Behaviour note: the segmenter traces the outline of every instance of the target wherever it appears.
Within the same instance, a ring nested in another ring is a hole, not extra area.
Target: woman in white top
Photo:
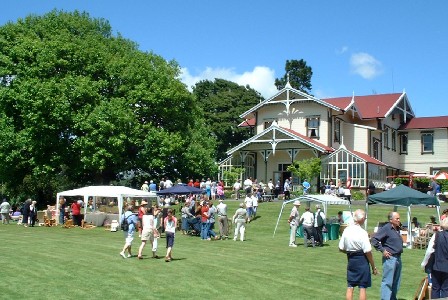
[[[152,210],[152,208],[148,209],[146,209],[146,213],[142,217],[142,229],[141,240],[142,242],[139,248],[138,254],[138,258],[143,259],[142,253],[147,241],[149,240],[151,244],[151,247],[153,247],[154,237],[155,226],[154,225],[154,216]],[[156,257],[155,252],[154,250],[153,253],[152,258]]]

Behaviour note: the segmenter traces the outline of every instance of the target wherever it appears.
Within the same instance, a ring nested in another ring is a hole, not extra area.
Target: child
[[[177,219],[173,216],[173,212],[172,209],[168,209],[167,213],[167,217],[164,220],[164,224],[166,237],[167,253],[166,251],[165,261],[169,263],[172,259],[172,250],[174,243],[175,231],[177,224]]]

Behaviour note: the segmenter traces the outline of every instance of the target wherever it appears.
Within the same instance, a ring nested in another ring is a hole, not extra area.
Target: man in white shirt
[[[290,183],[289,179],[286,179],[284,183],[284,199],[286,200],[290,200],[290,189],[291,191]]]
[[[259,199],[257,195],[253,194],[252,195],[251,197],[252,201],[253,213],[253,217],[255,218],[257,214],[258,205],[258,201]]]
[[[272,181],[272,179],[270,179],[268,183],[268,187],[271,194],[272,193],[274,189],[274,185]]]
[[[223,203],[223,199],[219,199],[219,203],[216,207],[217,211],[219,226],[220,236],[221,240],[229,238],[228,237],[228,225],[227,208],[227,204]]]
[[[313,213],[310,212],[310,207],[306,207],[304,212],[300,218],[299,224],[302,224],[304,236],[304,241],[305,239],[304,246],[308,248],[308,240],[312,240],[311,241],[313,247],[315,246],[314,237],[314,226],[313,228],[314,221],[314,217]]]
[[[347,284],[346,299],[353,299],[353,288],[358,285],[359,289],[359,299],[366,299],[366,288],[371,286],[370,266],[374,275],[377,275],[378,271],[375,265],[371,251],[372,249],[370,241],[367,232],[361,227],[365,221],[365,212],[361,209],[359,209],[354,212],[353,217],[355,223],[347,227],[344,231],[340,240],[339,245],[340,251],[346,253],[348,258],[347,275]]]
[[[235,182],[233,186],[233,191],[234,189],[236,199],[239,200],[240,198],[240,194],[241,184],[239,179],[238,178],[236,182]]]
[[[294,201],[292,210],[288,219],[288,222],[290,226],[290,235],[289,246],[292,247],[297,247],[296,243],[295,242],[298,224],[300,215],[298,210],[300,206],[300,201],[296,200],[297,201]]]
[[[165,183],[165,189],[167,189],[173,187],[173,185],[172,181],[168,178],[166,178]]]
[[[248,222],[250,222],[252,218],[254,213],[253,209],[253,205],[252,194],[250,193],[248,193],[244,201],[246,207],[247,221]]]
[[[326,224],[326,218],[325,213],[321,211],[321,207],[318,203],[316,206],[316,211],[314,217],[314,228],[316,233],[315,236],[315,241],[318,246],[322,247],[323,245],[323,231],[322,233],[323,228]]]
[[[246,192],[246,194],[252,193],[252,187],[253,183],[250,177],[249,177],[244,181],[243,186],[244,184],[244,188]]]

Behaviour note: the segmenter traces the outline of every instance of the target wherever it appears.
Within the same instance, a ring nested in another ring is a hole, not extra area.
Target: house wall
[[[388,140],[386,144],[384,132],[382,142],[383,142],[382,149],[382,161],[389,166],[396,168],[400,168],[400,146],[398,132],[395,130],[400,127],[399,118],[393,118],[391,116],[383,120],[383,125],[388,126]],[[395,151],[392,145],[392,138],[394,130],[396,131],[395,138],[396,138],[395,143]]]
[[[408,131],[408,154],[400,154],[400,160],[399,164],[402,169],[414,172],[431,174],[431,168],[439,168],[448,166],[448,133],[447,129],[434,129],[434,154],[422,154],[421,149],[421,132],[425,130],[412,130]]]
[[[328,146],[330,145],[329,130],[330,125],[328,122],[328,109],[318,104],[311,102],[300,102],[298,103],[293,103],[290,107],[290,114],[286,116],[286,106],[282,105],[270,105],[261,108],[258,113],[258,118],[256,126],[256,135],[264,130],[264,123],[267,121],[277,120],[279,126],[293,130],[303,135],[308,136],[307,133],[306,121],[309,116],[319,116],[320,120],[319,133],[319,138],[315,140]]]

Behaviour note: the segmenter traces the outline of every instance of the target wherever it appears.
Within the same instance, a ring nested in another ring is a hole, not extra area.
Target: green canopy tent
[[[403,207],[407,207],[408,226],[408,230],[412,229],[411,228],[411,206],[418,205],[433,206],[436,208],[437,214],[440,221],[440,204],[436,197],[418,191],[408,187],[404,185],[400,185],[392,189],[376,194],[368,196],[368,200],[366,202],[366,214],[368,214],[368,209],[369,205],[378,204],[389,205],[393,205],[395,208],[399,206]],[[409,234],[410,240],[409,246],[412,247],[413,239],[411,234]],[[365,223],[365,228],[367,228],[367,219]]]

